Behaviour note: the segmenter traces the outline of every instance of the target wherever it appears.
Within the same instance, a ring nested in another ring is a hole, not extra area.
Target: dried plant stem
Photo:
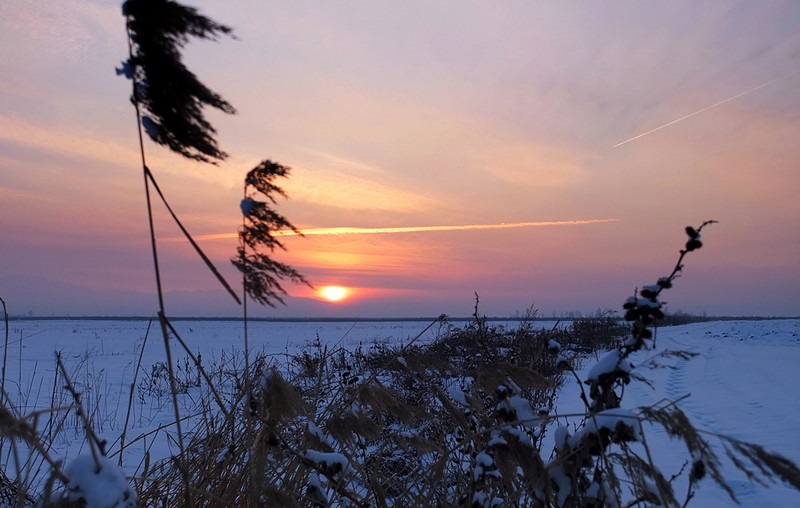
[[[144,182],[150,239],[153,260],[153,264],[159,307],[158,315],[165,347],[173,405],[176,421],[175,420],[181,460],[184,455],[183,436],[180,421],[180,413],[178,405],[171,351],[166,323],[164,300],[153,215],[153,210],[150,189],[150,181],[155,182],[147,165],[143,139],[142,116],[139,102],[135,100],[133,102],[136,116],[139,147]],[[126,24],[128,39],[129,58],[133,59],[132,39],[130,29]],[[132,81],[132,97],[136,97],[136,80]],[[186,485],[186,492],[187,502],[191,504],[188,485]]]
[[[207,383],[208,387],[226,418],[230,416],[230,413],[225,404],[202,365],[195,355],[194,355],[180,336],[180,335],[169,320],[165,318],[166,323],[173,335],[183,348]]]
[[[0,397],[6,398],[5,386],[7,361],[9,338],[9,322],[6,304],[2,297],[0,297],[0,302],[2,305],[4,317],[5,329],[5,334],[3,356],[2,373],[0,377]],[[0,446],[0,459],[2,461],[2,452],[4,447]],[[4,439],[0,436],[0,445],[4,442]]]
[[[177,441],[179,449],[178,464],[179,468],[185,471],[185,450],[178,398],[178,393],[175,376],[168,328],[168,322],[162,311],[158,315],[162,330],[162,334],[164,338],[165,353],[168,372],[171,396],[175,418]],[[188,483],[185,484],[187,501],[191,506],[191,500]]]
[[[211,261],[199,246],[174,212],[162,192],[149,168],[145,164],[144,168],[145,176],[153,186],[153,187],[176,224],[212,273],[233,298],[237,303],[241,304],[239,297],[224,278],[219,272]]]
[[[149,431],[140,434],[126,443],[124,447],[119,450],[121,451],[113,453],[111,456],[115,455],[116,453],[120,453],[129,448],[138,442],[171,427],[176,422],[171,422],[162,424],[155,428]],[[199,416],[203,416],[203,412],[197,412],[192,414],[183,416],[182,419],[184,421],[188,421]]]
[[[247,273],[242,272],[242,292],[243,320],[243,330],[245,362],[245,392],[250,393],[250,376],[249,357],[250,353],[249,342],[248,304],[247,285],[248,287]],[[242,231],[239,236],[241,251],[240,261],[243,265],[246,261],[246,244],[244,240],[243,233],[246,227],[246,218],[243,214],[242,219]],[[243,188],[243,200],[247,198],[247,185],[245,184]]]
[[[653,459],[646,437],[646,433],[643,428],[641,434],[642,439],[641,442],[645,452],[648,461],[652,469],[657,471],[657,467]],[[664,487],[660,481],[654,481],[655,485],[658,490],[659,496],[661,503],[666,503],[668,498],[665,491],[664,492]],[[639,420],[641,423],[642,419]],[[691,483],[690,486],[691,489]]]
[[[117,465],[122,466],[123,458],[123,451],[125,447],[125,441],[127,434],[128,427],[132,410],[135,386],[137,381],[143,357],[144,351],[147,343],[152,323],[151,319],[148,324],[141,348],[138,361],[137,361],[134,373],[133,379],[130,385],[129,398],[124,426],[120,438],[120,453]]]
[[[93,458],[98,472],[101,468],[100,461],[100,456],[105,454],[105,443],[95,434],[90,421],[83,407],[81,400],[81,394],[76,389],[63,363],[60,352],[56,352],[57,365],[65,382],[64,388],[71,394],[75,403],[75,408],[84,426],[84,428]]]
[[[2,376],[0,379],[0,393],[6,394],[5,393],[6,369],[7,365],[7,361],[9,338],[9,317],[7,312],[6,303],[1,296],[0,298],[0,302],[2,305],[4,318],[5,328],[4,350],[3,359],[2,372]]]

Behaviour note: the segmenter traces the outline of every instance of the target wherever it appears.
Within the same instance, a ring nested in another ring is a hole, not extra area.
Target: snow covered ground
[[[623,406],[629,409],[649,405],[664,398],[677,399],[690,394],[680,405],[698,428],[757,443],[800,463],[800,400],[796,386],[800,379],[800,320],[706,322],[659,329],[656,340],[657,350],[684,350],[699,354],[692,361],[669,360],[670,368],[636,370],[654,382],[655,389],[634,381],[626,390]],[[152,366],[164,360],[163,341],[154,321],[145,346],[148,321],[31,320],[10,322],[8,349],[0,349],[5,358],[5,390],[24,415],[62,401],[52,388],[56,373],[54,351],[60,351],[74,382],[83,393],[84,402],[98,432],[109,440],[112,454],[126,416],[131,380],[144,344],[140,380],[153,372]],[[407,342],[425,329],[429,322],[255,322],[250,331],[251,348],[282,358],[314,342],[351,349],[377,342]],[[242,349],[242,323],[226,321],[179,321],[174,324],[195,354],[202,353],[204,366],[216,363]],[[782,485],[760,486],[726,465],[726,475],[743,506],[764,507],[800,506],[800,493]],[[136,389],[128,441],[170,421],[172,411],[166,397],[145,397]],[[680,469],[686,459],[684,447],[657,429],[644,426],[656,462],[667,477]],[[73,417],[60,423],[67,429],[56,442],[54,455],[74,458],[84,447],[80,427]],[[142,458],[144,449],[150,449],[153,460],[171,453],[162,432],[141,440],[126,455],[126,470],[133,471],[138,465],[127,461]],[[732,506],[730,498],[709,480],[705,480],[691,506]],[[558,409],[561,414],[582,410],[578,389],[574,380],[563,388]],[[7,446],[0,456],[0,465],[12,470]],[[42,417],[38,423],[40,432],[47,434],[48,417]],[[632,360],[639,366],[655,352],[647,352]],[[433,337],[439,330],[438,324],[426,331],[423,339]],[[180,362],[187,356],[174,345],[173,356]],[[584,370],[592,367],[593,359],[584,363]],[[538,325],[548,327],[553,323],[543,322]]]
[[[634,381],[627,387],[622,406],[629,409],[651,405],[664,398],[675,400],[688,395],[679,405],[697,428],[762,445],[768,450],[782,455],[800,464],[800,398],[797,387],[800,377],[800,320],[767,320],[762,321],[721,321],[660,328],[656,338],[656,352],[650,351],[633,358],[634,365],[642,365],[658,351],[681,350],[698,354],[691,360],[670,360],[665,363],[673,368],[648,369],[640,368],[635,371],[653,381],[655,390],[643,383]],[[725,475],[742,506],[762,508],[800,506],[800,492],[782,484],[765,486],[750,481],[731,465],[723,460]],[[661,428],[644,426],[655,462],[667,477],[679,470],[688,456],[682,443],[670,440]],[[726,493],[709,479],[705,479],[692,502],[693,507],[725,507],[734,505]],[[563,388],[559,400],[559,411],[563,413],[582,410],[577,383],[573,380]],[[724,455],[713,436],[706,436],[723,459]],[[588,370],[595,361],[587,361],[583,371]],[[686,487],[677,487],[676,493],[683,494]]]
[[[166,356],[159,322],[142,320],[18,320],[10,322],[8,348],[4,349],[0,341],[0,354],[5,356],[5,390],[20,414],[26,415],[36,410],[72,404],[72,400],[62,388],[64,381],[57,372],[55,356],[57,351],[82,399],[96,433],[109,442],[109,455],[118,452],[120,436],[127,417],[132,383],[141,354],[141,366],[133,395],[126,442],[136,444],[126,449],[124,465],[130,474],[135,474],[146,451],[154,461],[175,453],[166,434],[173,428],[157,429],[174,421],[165,370],[158,368]],[[442,325],[423,321],[337,322],[325,321],[281,322],[255,321],[249,325],[250,348],[254,355],[260,352],[267,354],[279,364],[285,364],[287,356],[296,354],[310,344],[318,343],[333,349],[339,347],[352,349],[377,343],[406,342],[423,333],[422,340],[433,338]],[[218,379],[224,376],[219,367],[236,364],[243,369],[243,326],[241,322],[212,320],[196,321],[180,321],[172,323],[193,354],[202,356],[202,363],[208,371],[219,371]],[[86,451],[83,427],[74,416],[65,418],[66,411],[42,415],[37,424],[41,435],[57,435],[54,444],[57,457],[74,457]],[[172,355],[178,369],[176,377],[187,379],[197,378],[187,354],[176,341],[172,340]],[[206,390],[191,388],[181,398],[182,416],[196,410],[199,397],[209,395]],[[0,447],[0,466],[13,472],[12,455]],[[43,465],[40,458],[37,463],[27,465],[35,475]]]

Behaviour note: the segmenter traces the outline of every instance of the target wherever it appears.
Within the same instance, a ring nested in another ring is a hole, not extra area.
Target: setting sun
[[[337,302],[343,300],[347,296],[349,291],[345,288],[340,286],[327,286],[320,288],[319,295],[326,300],[333,302]]]

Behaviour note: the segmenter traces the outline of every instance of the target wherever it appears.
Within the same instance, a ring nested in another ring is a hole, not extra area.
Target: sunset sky
[[[342,286],[349,292],[337,302],[326,302],[317,290],[288,284],[287,306],[259,311],[262,316],[470,316],[478,293],[481,313],[507,317],[533,306],[543,314],[618,308],[634,289],[668,274],[685,239],[683,227],[710,219],[721,221],[704,232],[705,247],[687,259],[684,275],[665,297],[669,310],[728,315],[800,315],[800,2],[750,2],[506,2],[472,1],[333,2],[242,0],[199,0],[186,3],[235,30],[236,39],[190,43],[184,56],[187,66],[238,109],[237,116],[208,112],[222,149],[232,156],[217,167],[187,161],[148,141],[146,148],[150,166],[176,212],[228,279],[238,280],[228,259],[234,255],[244,174],[266,158],[293,167],[277,209],[308,235],[282,237],[289,251],[275,255],[304,274],[315,287]],[[0,2],[0,293],[11,313],[42,315],[154,314],[157,308],[130,83],[113,72],[128,55],[120,2],[101,0]],[[234,315],[238,312],[161,208],[156,209],[168,310],[177,315]]]

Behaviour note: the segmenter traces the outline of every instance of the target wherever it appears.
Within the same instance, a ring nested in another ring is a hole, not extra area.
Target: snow
[[[307,495],[319,504],[326,507],[328,504],[328,498],[325,492],[325,488],[322,481],[317,473],[313,472],[309,474]]]
[[[661,305],[658,301],[646,298],[640,298],[636,300],[636,305],[641,308],[660,308]]]
[[[568,429],[562,425],[558,425],[555,430],[554,439],[554,444],[556,449],[560,451],[564,449],[568,443],[569,433]]]
[[[466,396],[459,386],[452,382],[447,388],[447,393],[451,399],[459,404],[464,407],[469,407],[468,400],[467,402]]]
[[[619,366],[635,377],[625,388],[621,409],[604,415],[596,424],[606,428],[619,422],[629,422],[639,409],[666,399],[679,400],[679,406],[698,428],[755,443],[800,463],[800,399],[797,395],[797,366],[800,362],[800,319],[754,321],[720,321],[660,328],[655,338],[656,350],[636,353],[629,363],[613,351],[585,361],[579,379],[593,379]],[[155,320],[144,345],[148,321],[122,320],[14,320],[10,322],[6,390],[22,414],[70,400],[51,400],[55,372],[54,351],[60,351],[73,380],[80,383],[83,398],[100,438],[108,439],[111,466],[118,461],[118,438],[124,424],[130,386],[143,343],[144,351],[139,381],[157,370],[165,355]],[[141,440],[135,438],[172,421],[167,395],[160,399],[155,391],[141,397],[135,392],[127,441],[133,445],[124,452],[122,471],[104,467],[95,475],[93,459],[79,456],[87,451],[82,427],[71,418],[64,423],[69,427],[53,445],[52,456],[64,459],[82,484],[88,479],[118,498],[128,484],[124,477],[134,475],[145,449],[149,449],[153,462],[174,454],[163,431]],[[351,349],[374,343],[407,343],[429,324],[418,322],[252,322],[249,336],[253,351],[266,353],[278,366],[310,344]],[[242,323],[227,321],[175,321],[175,326],[195,354],[201,353],[207,367],[235,357],[242,344]],[[705,436],[723,459],[723,472],[744,507],[768,507],[800,506],[800,492],[782,484],[763,486],[753,482],[726,463],[719,442],[709,433]],[[671,440],[661,429],[643,422],[635,434],[642,433],[658,467],[667,479],[692,459],[681,442]],[[569,375],[559,396],[557,413],[563,415],[585,412],[577,381]],[[733,505],[726,493],[706,478],[689,506],[724,507]],[[342,454],[306,450],[305,458],[327,468],[351,468]],[[579,420],[561,417],[545,438],[566,445]],[[659,353],[679,349],[698,354],[690,360],[668,357],[658,360],[668,368],[648,368]],[[524,407],[512,396],[509,405],[519,413]],[[39,417],[39,432],[47,430],[47,417]],[[642,375],[653,382],[655,390],[635,378]],[[192,387],[186,395],[187,403],[200,392]],[[173,349],[173,356],[181,363],[186,353]],[[451,386],[447,393],[460,400],[459,389]],[[309,434],[325,437],[323,433],[309,424]],[[551,472],[556,483],[563,482],[556,469]],[[685,492],[685,484],[679,480],[675,492]],[[428,340],[437,334],[435,327],[421,340]],[[16,470],[12,464],[4,464],[7,471]],[[543,328],[551,328],[554,323],[541,323]],[[11,455],[4,450],[4,461]]]
[[[323,452],[316,450],[310,449],[300,453],[304,458],[312,463],[321,471],[329,475],[334,476],[338,474],[346,474],[351,468],[349,461],[343,454],[335,452]]]
[[[497,430],[493,430],[490,438],[487,442],[486,447],[491,448],[508,445],[508,443],[500,434]]]
[[[249,216],[255,207],[257,203],[251,198],[247,197],[242,200],[240,204],[241,211],[244,216]]]
[[[134,78],[135,70],[133,66],[131,65],[129,60],[127,60],[122,62],[120,67],[115,68],[116,75],[123,75],[127,79],[131,80]]]
[[[587,377],[586,378],[586,382],[597,381],[603,376],[612,372],[618,369],[624,372],[630,372],[633,367],[630,361],[623,358],[619,350],[613,350],[609,352],[590,369]]]
[[[67,465],[64,471],[69,480],[64,496],[67,500],[89,508],[134,508],[138,505],[135,490],[130,486],[123,473],[117,466],[105,457],[98,456],[96,460],[90,453],[79,456]]]
[[[577,446],[584,438],[586,434],[596,434],[601,429],[605,429],[612,432],[616,430],[621,430],[620,426],[630,431],[634,440],[642,442],[642,430],[638,415],[630,410],[619,408],[614,408],[597,413],[594,417],[586,420],[583,425],[576,433],[569,438],[568,443],[571,446]]]
[[[718,321],[660,328],[656,334],[656,350],[639,352],[633,359],[639,366],[630,371],[652,381],[654,389],[642,382],[632,381],[625,389],[622,405],[629,410],[652,405],[665,399],[676,400],[689,395],[678,404],[696,427],[706,432],[705,437],[723,461],[723,473],[742,506],[759,508],[800,506],[800,492],[784,484],[761,485],[750,480],[726,461],[724,450],[711,433],[718,433],[764,446],[768,451],[781,454],[796,463],[800,462],[800,399],[797,395],[797,366],[800,362],[800,320]],[[656,464],[667,478],[679,471],[686,461],[692,459],[682,443],[670,439],[660,427],[642,423],[641,428]],[[689,506],[714,508],[736,506],[727,495],[709,479],[704,479]],[[584,407],[576,380],[569,378],[559,397],[558,406],[560,414],[583,413]],[[698,354],[688,361],[673,357],[659,360],[664,368],[647,368],[660,352],[680,350]],[[601,367],[592,367],[594,360],[587,361],[583,367],[598,375],[615,363],[613,352],[600,359]],[[685,474],[675,487],[675,492],[686,492]]]
[[[474,460],[475,460],[475,466],[473,474],[473,479],[477,481],[485,474],[491,474],[493,471],[485,471],[491,468],[494,464],[494,460],[489,454],[484,451],[480,451],[476,456]]]
[[[150,117],[145,115],[141,120],[142,126],[150,138],[154,140],[158,138],[159,128],[158,124]]]
[[[571,480],[566,475],[562,465],[554,465],[549,468],[550,477],[557,491],[557,501],[559,506],[563,506],[572,491],[571,484]]]
[[[77,385],[96,432],[109,443],[108,455],[115,463],[119,456],[119,437],[125,423],[130,391],[140,353],[142,362],[133,396],[122,467],[128,476],[141,474],[141,459],[148,451],[152,462],[170,457],[177,451],[168,437],[172,432],[169,391],[164,363],[164,348],[157,320],[91,319],[12,319],[9,325],[5,389],[17,410],[24,415],[39,409],[72,404],[72,399],[60,390],[52,390],[55,374],[55,352],[59,351],[73,380]],[[252,321],[249,335],[252,354],[263,353],[276,366],[285,365],[288,358],[317,343],[332,349],[338,347],[354,350],[364,344],[406,344],[428,326],[429,322],[401,321],[362,322],[340,321]],[[242,356],[243,330],[241,322],[221,320],[175,320],[173,324],[194,354],[202,354],[203,365],[209,370],[224,363],[245,364]],[[69,459],[85,452],[85,432],[73,415],[62,422],[65,412],[54,412],[38,418],[38,430],[46,433],[51,425],[62,425],[65,429],[54,442],[53,457]],[[180,398],[181,409],[186,415],[199,397],[205,397],[200,388],[190,387]],[[24,469],[38,470],[43,460],[37,453],[31,453]],[[1,455],[7,472],[15,470],[6,442]],[[181,368],[187,355],[172,340],[174,359]],[[434,338],[439,330],[434,325],[418,340],[425,341]],[[178,369],[176,376],[196,379],[193,373]],[[41,475],[32,485],[41,487]]]
[[[518,395],[512,395],[498,403],[498,409],[503,408],[510,414],[515,415],[517,420],[525,426],[530,428],[534,428],[539,424],[539,420],[535,414],[528,400]]]
[[[309,434],[314,436],[322,442],[327,442],[326,436],[324,434],[318,426],[312,422],[308,422],[308,426],[307,427]]]

